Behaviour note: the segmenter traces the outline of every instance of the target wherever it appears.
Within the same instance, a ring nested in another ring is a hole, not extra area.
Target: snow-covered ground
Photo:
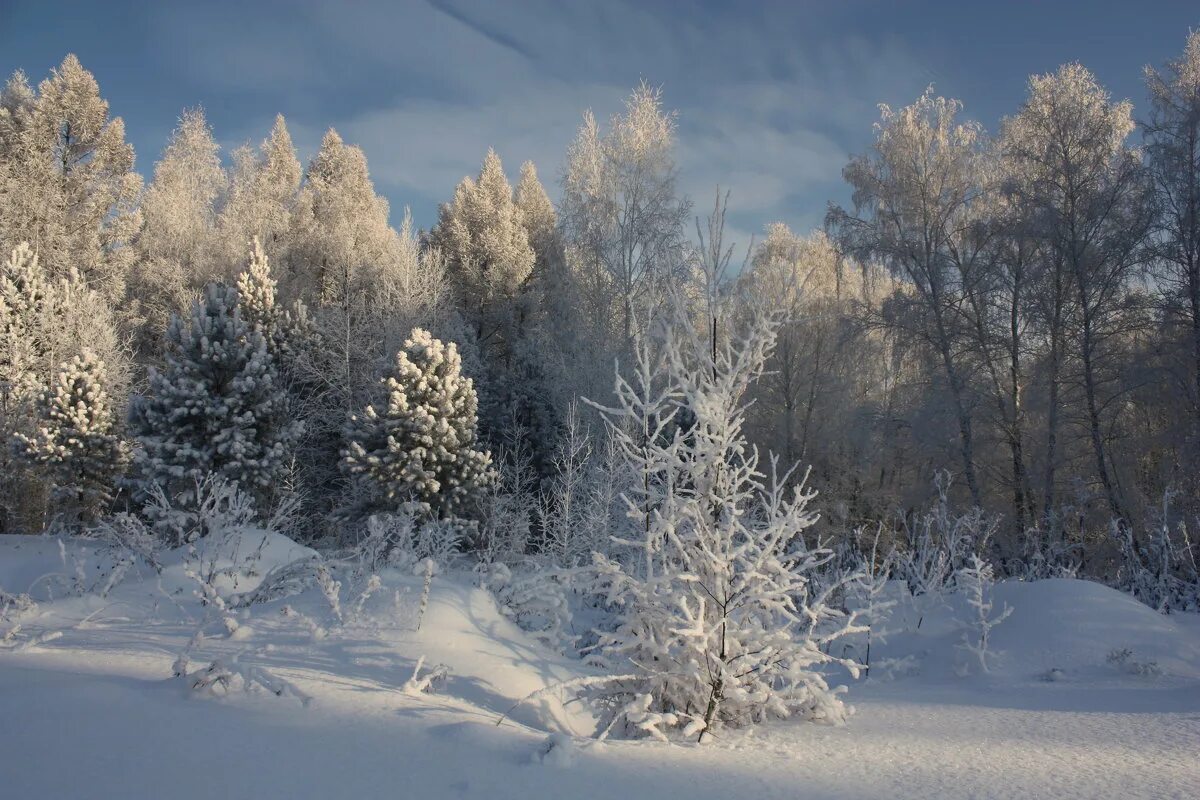
[[[262,667],[312,699],[237,690],[219,698],[189,691],[171,668],[205,614],[179,561],[166,561],[161,576],[146,567],[107,593],[73,594],[67,584],[102,588],[106,563],[90,543],[0,536],[0,589],[31,594],[38,607],[8,615],[0,630],[0,798],[305,798],[309,797],[530,798],[1079,797],[1196,798],[1200,791],[1200,622],[1192,615],[1161,616],[1126,596],[1094,583],[1067,580],[1001,584],[995,595],[1015,611],[992,635],[1001,656],[991,674],[961,676],[954,608],[933,607],[916,623],[899,615],[885,645],[873,644],[875,674],[866,682],[843,677],[856,712],[845,727],[779,722],[753,731],[730,731],[706,745],[589,740],[591,717],[579,703],[547,698],[522,705],[497,724],[517,700],[540,688],[587,673],[579,662],[553,653],[510,622],[468,573],[437,575],[420,630],[415,630],[422,578],[392,570],[356,615],[357,585],[343,585],[341,626],[319,589],[237,611],[239,629],[228,637],[216,620],[190,657],[194,669],[215,659]],[[435,694],[404,691],[419,657],[448,668],[448,677]],[[310,554],[279,536],[266,547],[260,569]]]

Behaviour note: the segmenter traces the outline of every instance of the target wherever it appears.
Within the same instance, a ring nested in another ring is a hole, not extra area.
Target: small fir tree
[[[44,470],[51,484],[51,499],[64,519],[83,525],[91,524],[112,501],[114,488],[125,458],[123,443],[116,432],[116,412],[107,388],[107,366],[89,350],[62,365],[44,392],[39,406],[36,430],[31,434],[18,433],[15,438],[19,456]]]
[[[461,363],[456,344],[442,342],[423,329],[415,328],[396,358],[395,370],[382,381],[387,393],[387,405],[379,410],[369,404],[362,415],[351,416],[341,463],[344,473],[358,479],[368,506],[373,510],[395,510],[407,502],[418,501],[433,515],[443,518],[458,514],[478,492],[496,480],[489,452],[476,449],[477,399],[472,380],[461,375]]]

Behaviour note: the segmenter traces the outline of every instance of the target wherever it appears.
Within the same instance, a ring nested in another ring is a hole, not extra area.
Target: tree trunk
[[[1043,490],[1043,516],[1046,521],[1051,519],[1055,505],[1057,442],[1059,419],[1059,377],[1061,368],[1062,348],[1061,328],[1062,324],[1063,298],[1062,277],[1056,264],[1053,313],[1051,317],[1050,348],[1048,378],[1048,407],[1046,437],[1047,448]]]
[[[1093,355],[1093,321],[1082,287],[1080,287],[1082,320],[1083,324],[1082,330],[1081,353],[1084,370],[1085,399],[1089,417],[1089,431],[1097,466],[1097,471],[1111,511],[1117,518],[1128,521],[1121,504],[1108,467],[1096,395]]]

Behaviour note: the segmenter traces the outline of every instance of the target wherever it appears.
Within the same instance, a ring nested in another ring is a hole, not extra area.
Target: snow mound
[[[580,677],[585,667],[579,662],[554,653],[503,615],[491,593],[471,584],[469,576],[453,573],[434,579],[427,612],[418,631],[397,635],[396,646],[414,659],[423,655],[429,664],[445,664],[449,670],[445,692],[500,715],[511,710],[509,719],[539,730],[576,735],[587,735],[593,732],[596,719],[578,703],[566,704],[572,697],[570,691],[552,691],[533,700],[517,703],[532,694]]]
[[[1052,579],[1028,582],[1010,580],[995,584],[990,591],[994,602],[992,618],[1011,608],[1011,615],[990,632],[989,650],[993,656],[987,682],[994,687],[1038,681],[1096,686],[1114,684],[1141,686],[1192,683],[1200,678],[1200,640],[1195,630],[1194,614],[1162,615],[1123,592],[1091,581],[1074,579]],[[894,582],[890,596],[898,605],[886,624],[885,641],[872,651],[872,676],[886,680],[916,678],[927,684],[959,685],[966,675],[981,676],[978,664],[964,652],[964,633],[978,637],[963,624],[971,615],[965,597],[954,592],[942,598],[910,598],[900,582]],[[864,655],[861,640],[856,642],[859,658]]]
[[[1006,603],[1014,610],[1010,618],[994,630],[992,644],[1002,653],[1001,668],[1011,673],[1049,674],[1056,669],[1070,676],[1101,677],[1120,674],[1138,674],[1137,664],[1145,667],[1142,674],[1194,679],[1200,678],[1200,641],[1172,616],[1160,614],[1126,594],[1090,580],[1054,579],[1031,582],[1006,581],[994,587],[997,608]],[[1122,651],[1130,653],[1121,659]]]

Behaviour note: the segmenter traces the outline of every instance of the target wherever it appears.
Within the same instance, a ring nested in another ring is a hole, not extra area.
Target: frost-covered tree
[[[22,498],[28,496],[28,476],[19,462],[14,462],[9,442],[15,435],[32,432],[35,399],[40,382],[40,363],[47,347],[46,326],[50,289],[36,255],[26,243],[13,250],[0,273],[0,466],[8,477],[0,487],[0,529],[7,530],[20,523]]]
[[[970,271],[967,264],[985,243],[978,237],[985,149],[984,133],[978,123],[960,120],[961,102],[938,96],[928,89],[915,103],[897,111],[882,105],[873,152],[854,158],[842,172],[853,189],[854,213],[834,206],[827,218],[844,250],[864,262],[879,262],[907,283],[912,291],[896,296],[897,326],[907,328],[932,346],[950,403],[958,438],[959,464],[973,503],[979,505],[983,498],[976,452],[976,429],[971,361],[959,357],[961,334],[959,319],[963,298],[960,276]]]
[[[1079,64],[1069,64],[1050,74],[1030,77],[1028,98],[1018,114],[1006,121],[1002,140],[1005,156],[1025,177],[1018,185],[1021,200],[1042,219],[1041,233],[1051,260],[1048,291],[1060,299],[1055,334],[1077,364],[1074,374],[1063,375],[1067,354],[1055,354],[1050,365],[1052,386],[1061,381],[1082,394],[1079,412],[1091,452],[1094,470],[1110,512],[1126,519],[1128,512],[1108,446],[1116,421],[1112,415],[1126,389],[1120,370],[1119,347],[1131,335],[1130,286],[1144,258],[1143,248],[1151,220],[1148,189],[1139,153],[1126,142],[1134,127],[1131,102],[1114,102],[1092,74]],[[1047,432],[1048,459],[1046,493],[1052,494],[1059,419],[1054,415]],[[1051,409],[1061,400],[1054,394]]]
[[[1192,473],[1200,462],[1200,30],[1189,33],[1183,55],[1168,62],[1162,70],[1146,68],[1146,81],[1150,96],[1150,116],[1145,128],[1148,162],[1160,211],[1156,223],[1156,246],[1160,257],[1158,274],[1164,285],[1169,324],[1181,328],[1180,338],[1186,342],[1182,384],[1188,387],[1187,394],[1191,404]]]
[[[219,151],[202,109],[184,111],[154,171],[154,176],[143,197],[141,207],[143,224],[136,240],[138,259],[130,279],[130,289],[140,319],[138,349],[148,357],[162,350],[161,337],[172,315],[183,312],[207,282],[225,277],[216,229],[218,203],[225,191],[227,182]]]
[[[445,259],[447,274],[455,290],[462,316],[475,332],[475,345],[484,369],[480,376],[481,429],[488,440],[498,443],[515,429],[526,433],[536,468],[544,468],[553,429],[554,402],[547,374],[546,350],[541,339],[542,308],[533,283],[537,258],[519,199],[529,204],[546,257],[552,256],[554,215],[547,198],[530,169],[524,170],[523,195],[515,199],[499,157],[490,149],[477,179],[465,178],[457,187],[453,201],[442,206],[438,223],[430,237]]]
[[[421,503],[432,514],[444,519],[467,509],[475,493],[495,480],[490,453],[476,448],[477,401],[473,382],[461,374],[461,361],[455,344],[442,342],[423,329],[414,329],[402,350],[397,353],[394,371],[381,382],[386,393],[386,406],[367,405],[364,414],[352,416],[346,431],[347,445],[342,455],[342,470],[361,485],[367,510],[396,510],[410,502]]]
[[[597,654],[616,676],[588,687],[606,711],[607,730],[619,725],[632,734],[665,738],[673,730],[703,740],[721,728],[795,716],[829,722],[841,722],[846,710],[817,667],[837,662],[854,671],[857,665],[827,654],[825,645],[834,638],[861,629],[827,602],[835,587],[816,588],[812,572],[830,557],[829,551],[806,549],[802,535],[817,519],[808,507],[814,493],[791,484],[772,457],[768,476],[759,469],[759,452],[748,444],[742,432],[747,388],[761,372],[774,337],[774,324],[760,317],[743,336],[723,338],[714,353],[706,337],[697,337],[689,320],[677,315],[666,336],[663,369],[646,371],[666,380],[667,392],[652,387],[661,381],[617,382],[618,406],[604,412],[626,458],[635,495],[626,495],[630,521],[643,551],[627,566],[596,554],[593,563],[609,603],[619,611],[617,627],[601,634]],[[660,424],[649,436],[646,409],[654,409]],[[661,426],[662,418],[672,416],[684,424]]]
[[[380,301],[391,293],[383,291],[391,282],[403,253],[399,235],[388,225],[388,203],[374,192],[363,151],[347,144],[332,130],[325,135],[320,150],[309,164],[293,218],[294,243],[289,246],[291,294],[307,302],[322,340],[322,351],[311,372],[314,380],[322,382],[321,401],[329,410],[329,433],[335,436],[346,416],[361,408],[382,364],[391,356],[382,349],[385,340]]]
[[[344,303],[347,296],[370,284],[377,271],[386,269],[397,257],[397,234],[388,224],[388,205],[386,199],[376,194],[368,172],[366,157],[360,148],[345,144],[336,131],[330,130],[324,136],[321,147],[308,166],[293,218],[293,234],[296,238],[292,260],[300,295],[313,306],[334,306]]]
[[[523,214],[515,202],[499,156],[489,149],[477,179],[464,178],[455,191],[454,199],[441,207],[438,224],[431,233],[431,239],[446,259],[447,272],[455,287],[466,317],[475,327],[479,342],[489,350],[505,355],[511,353],[513,342],[523,321],[518,303],[524,286],[533,269],[535,258],[523,220]]]
[[[461,317],[457,312],[454,286],[450,277],[447,259],[440,248],[422,242],[422,235],[414,226],[410,210],[406,208],[399,229],[397,259],[380,272],[372,291],[371,314],[377,319],[383,340],[383,352],[393,354],[400,348],[414,327],[424,327],[438,332],[461,324]]]
[[[525,162],[522,166],[514,197],[515,204],[520,213],[530,246],[535,254],[531,278],[535,283],[542,284],[562,279],[558,274],[565,267],[556,211],[538,177],[534,162]]]
[[[214,238],[217,216],[217,203],[226,189],[227,177],[221,163],[220,152],[202,108],[193,108],[184,111],[154,171],[154,176],[142,200],[143,227],[138,239],[141,256],[152,265],[166,261],[180,265],[191,286],[200,287],[216,277],[209,263],[214,255]]]
[[[895,498],[895,476],[905,465],[897,458],[896,431],[889,421],[897,395],[896,337],[884,326],[872,323],[897,283],[879,265],[856,263],[839,253],[834,241],[820,230],[802,238],[780,222],[767,226],[766,235],[736,280],[737,298],[750,307],[769,310],[779,318],[777,337],[762,377],[751,389],[753,404],[748,414],[747,429],[751,442],[776,450],[786,464],[799,460],[812,465],[813,481],[820,486],[829,512],[821,519],[834,527],[846,521],[847,515],[860,517],[888,513]],[[876,478],[869,482],[862,480],[868,474]]]
[[[581,420],[577,403],[573,401],[569,406],[553,457],[553,475],[540,494],[537,515],[542,536],[540,550],[562,565],[570,567],[587,562],[594,551],[607,552],[608,518],[612,505],[603,488],[604,476],[597,474],[599,465],[594,462],[590,433]]]
[[[140,445],[134,457],[144,489],[158,485],[170,498],[179,495],[185,506],[197,483],[213,473],[261,496],[267,496],[288,467],[293,447],[303,426],[289,417],[287,399],[263,334],[242,320],[236,289],[213,283],[206,288],[204,298],[193,305],[189,321],[174,316],[167,333],[168,349],[165,369],[150,371],[148,393],[133,406],[130,423]]]
[[[588,337],[579,323],[579,299],[576,283],[570,271],[556,211],[539,179],[533,162],[523,164],[515,196],[536,260],[529,280],[526,300],[531,329],[520,345],[517,359],[526,366],[524,379],[520,384],[539,424],[532,427],[531,435],[541,466],[552,457],[549,453],[556,429],[563,428],[578,397],[588,391],[576,378],[596,362],[604,344]],[[606,374],[599,388],[607,386]]]
[[[20,69],[13,73],[0,91],[0,159],[12,158],[20,144],[21,134],[30,121],[31,112],[36,102],[36,96],[25,73]]]
[[[674,154],[675,116],[663,110],[660,92],[643,82],[626,101],[624,114],[615,115],[605,133],[589,111],[568,153],[561,206],[561,219],[570,260],[585,303],[582,316],[596,328],[595,335],[617,338],[617,351],[628,350],[633,338],[645,326],[645,310],[660,300],[673,272],[681,266],[680,250],[683,240],[683,226],[689,214],[689,202],[677,193]]]
[[[257,236],[267,256],[278,265],[287,265],[294,210],[301,182],[302,169],[283,115],[278,115],[269,135],[255,151],[248,146],[239,148],[233,154],[233,165],[228,195],[219,219],[220,237],[230,250],[229,256],[240,260],[245,242]]]
[[[90,285],[112,300],[121,299],[134,252],[127,246],[139,227],[139,215],[134,206],[141,189],[141,178],[133,170],[133,147],[125,142],[123,120],[109,117],[107,102],[101,98],[96,80],[73,55],[68,55],[31,96],[22,78],[14,77],[5,90],[5,121],[0,123],[6,143],[0,149],[0,182],[5,202],[0,203],[0,240],[10,247],[27,240],[55,278],[77,269]]]
[[[22,243],[11,252],[0,273],[0,339],[0,384],[3,388],[5,401],[3,408],[9,412],[23,404],[38,384],[38,373],[41,356],[50,346],[47,340],[46,324],[53,288],[46,278],[36,254],[28,244]]]
[[[40,400],[34,432],[15,434],[19,457],[36,466],[48,476],[51,486],[50,498],[54,513],[72,523],[91,524],[110,503],[125,457],[123,443],[117,432],[117,411],[107,390],[108,377],[106,364],[86,349],[80,356],[62,364]]]

